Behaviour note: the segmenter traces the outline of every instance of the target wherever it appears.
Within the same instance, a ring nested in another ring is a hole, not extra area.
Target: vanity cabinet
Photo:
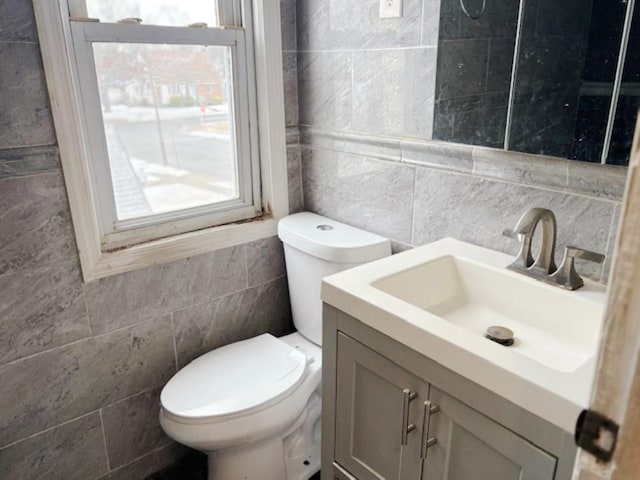
[[[360,480],[564,480],[570,478],[575,452],[571,435],[446,369],[429,358],[403,346],[349,316],[325,305],[323,352],[323,479]]]

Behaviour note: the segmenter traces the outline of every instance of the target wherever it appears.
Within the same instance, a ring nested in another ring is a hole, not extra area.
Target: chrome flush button
[[[324,224],[323,224],[316,226],[316,229],[323,231],[325,231],[334,230],[332,229],[335,228],[330,225]]]

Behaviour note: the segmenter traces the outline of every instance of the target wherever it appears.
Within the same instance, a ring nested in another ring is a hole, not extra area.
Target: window
[[[279,1],[273,0],[34,0],[34,4],[57,133],[84,275],[87,280],[275,234],[275,221],[287,213],[282,74],[280,51]]]

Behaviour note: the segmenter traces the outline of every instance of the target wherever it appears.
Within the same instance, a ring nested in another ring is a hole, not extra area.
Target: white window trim
[[[43,60],[65,180],[84,280],[89,281],[199,254],[275,235],[278,220],[288,214],[288,201],[281,35],[279,0],[251,0],[253,16],[253,32],[248,32],[254,41],[248,48],[254,47],[257,100],[249,105],[257,105],[263,215],[248,222],[218,226],[155,240],[113,251],[102,251],[101,234],[86,152],[85,138],[77,133],[83,131],[78,100],[80,96],[72,74],[70,53],[66,46],[63,14],[58,1],[46,0],[34,0],[34,7]]]

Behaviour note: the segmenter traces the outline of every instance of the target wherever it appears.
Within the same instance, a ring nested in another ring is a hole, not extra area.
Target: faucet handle
[[[564,253],[564,257],[560,266],[555,273],[551,275],[551,279],[564,288],[571,290],[575,290],[583,286],[584,282],[575,269],[575,259],[578,258],[597,263],[603,263],[605,259],[604,255],[591,251],[572,246],[567,246]]]
[[[567,246],[565,249],[565,256],[568,257],[579,258],[588,261],[600,264],[603,263],[605,259],[605,255],[599,253],[576,247],[572,246]]]
[[[508,238],[515,240],[520,240],[520,235],[523,235],[515,232],[514,230],[510,229],[504,229],[502,233],[502,235]]]

